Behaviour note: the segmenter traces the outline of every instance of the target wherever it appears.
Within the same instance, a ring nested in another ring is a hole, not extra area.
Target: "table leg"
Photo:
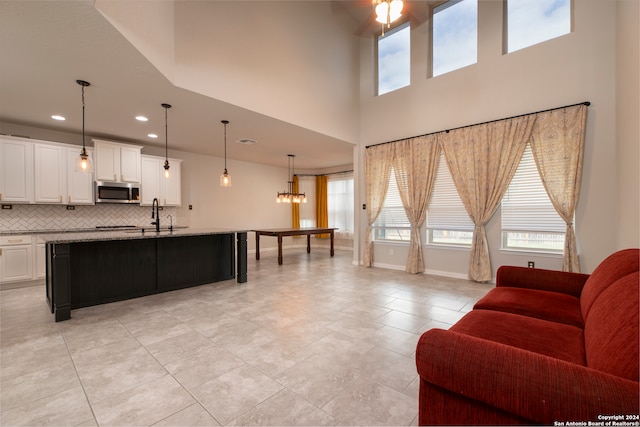
[[[334,233],[333,229],[330,233],[330,256],[333,257],[334,255]]]
[[[283,264],[282,249],[282,243],[283,239],[282,235],[278,235],[277,237],[278,241],[278,264],[281,265]]]
[[[310,241],[311,235],[309,234],[307,234],[307,253],[310,253]]]
[[[260,244],[259,246],[260,238],[260,234],[259,232],[255,232],[256,247],[256,251],[255,256],[256,256],[256,260],[260,260]]]

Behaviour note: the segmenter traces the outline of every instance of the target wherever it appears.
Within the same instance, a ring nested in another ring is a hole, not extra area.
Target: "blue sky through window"
[[[462,0],[460,1],[451,1],[435,8],[433,16],[433,69],[432,76],[437,76],[473,64],[477,62],[477,29],[478,25],[477,12],[478,0]]]
[[[410,85],[410,27],[408,23],[400,26],[396,29],[385,33],[384,37],[378,36],[378,96],[406,86]]]
[[[507,25],[508,31],[507,38],[508,42],[507,50],[509,53],[571,32],[571,0],[508,0],[507,7]]]

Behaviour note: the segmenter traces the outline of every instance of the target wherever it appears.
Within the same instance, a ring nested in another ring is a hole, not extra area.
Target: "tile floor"
[[[333,259],[319,249],[309,255],[303,249],[287,249],[282,267],[277,265],[275,252],[263,252],[261,261],[249,260],[249,282],[239,285],[234,280],[73,311],[71,320],[55,324],[46,304],[44,285],[0,291],[1,425],[158,425],[165,426],[228,425],[417,425],[418,380],[414,359],[415,346],[421,333],[433,327],[448,328],[493,286],[461,280],[425,275],[410,275],[400,271],[352,266],[352,252],[338,249]]]

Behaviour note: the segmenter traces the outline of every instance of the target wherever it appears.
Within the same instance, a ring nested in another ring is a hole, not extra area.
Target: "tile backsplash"
[[[132,205],[104,204],[94,205],[76,205],[74,210],[69,210],[63,205],[32,205],[12,204],[12,209],[0,209],[0,232],[61,230],[93,228],[97,226],[131,225],[149,227],[151,222],[151,207],[143,207]],[[170,224],[168,216],[172,216],[174,226],[178,224],[177,207],[164,207],[160,213],[161,223],[163,227]]]

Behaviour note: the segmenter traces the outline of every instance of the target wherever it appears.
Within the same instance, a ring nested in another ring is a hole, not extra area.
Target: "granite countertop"
[[[247,230],[239,230],[219,228],[175,228],[171,230],[164,228],[159,232],[156,232],[154,228],[145,228],[143,233],[142,229],[132,229],[112,231],[97,231],[93,229],[90,231],[83,231],[55,233],[41,233],[38,237],[43,241],[47,243],[66,243],[89,242],[115,240],[148,239],[151,238],[166,238],[188,236],[220,234],[243,232]]]

